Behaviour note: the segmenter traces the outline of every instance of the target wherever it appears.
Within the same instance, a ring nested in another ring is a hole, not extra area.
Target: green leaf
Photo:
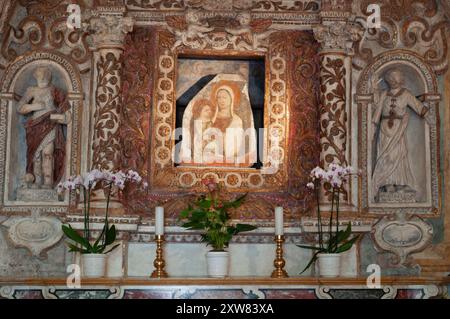
[[[108,229],[106,230],[105,239],[105,246],[107,246],[113,243],[116,239],[116,232],[115,225],[113,225]]]
[[[320,253],[319,251],[315,253],[314,254],[309,262],[300,274],[300,275],[304,273],[317,259],[318,257],[316,256]]]
[[[236,231],[235,234],[240,232],[251,231],[256,229],[257,227],[252,225],[246,224],[236,224],[235,229],[236,227]]]
[[[83,253],[84,250],[85,252],[85,249],[82,249],[82,248],[70,243],[67,243],[68,247],[70,248],[69,251],[70,252],[79,252]]]
[[[189,208],[185,209],[184,210],[180,212],[179,217],[182,219],[188,218],[188,217],[190,214],[192,210],[192,208],[190,205]]]
[[[198,202],[198,206],[205,209],[209,209],[210,208],[212,203],[211,199],[205,199],[203,200],[202,200]]]
[[[306,249],[315,250],[319,250],[320,252],[320,250],[324,251],[325,250],[319,247],[313,246],[299,245],[295,245],[298,247]]]
[[[78,243],[84,247],[89,250],[93,248],[92,247],[88,240],[83,237],[69,225],[70,226],[63,225],[62,228],[62,230],[67,237],[72,240]]]
[[[198,220],[205,219],[207,214],[206,213],[205,211],[201,211],[197,210],[193,212],[192,215],[191,219],[196,220]]]
[[[338,232],[337,241],[339,243],[347,239],[351,234],[351,223],[349,222],[345,231],[342,231],[342,230]]]
[[[105,234],[107,225],[105,224],[103,227],[102,231],[98,238],[95,242],[93,246],[94,250],[95,249],[97,248],[100,241],[104,235]]]

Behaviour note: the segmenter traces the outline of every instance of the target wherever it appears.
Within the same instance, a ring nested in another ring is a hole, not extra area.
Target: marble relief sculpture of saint
[[[396,201],[411,202],[415,201],[415,194],[417,191],[417,183],[415,175],[411,165],[407,141],[407,129],[409,121],[408,107],[421,117],[425,116],[428,110],[405,86],[405,81],[404,76],[401,70],[394,68],[387,72],[385,79],[389,87],[389,89],[375,95],[374,102],[376,107],[372,118],[373,128],[373,138],[379,126],[379,132],[376,144],[377,155],[372,177],[372,187],[374,198],[380,202],[384,201],[381,195],[388,200],[393,194],[397,194]]]
[[[52,78],[52,74],[50,69],[46,67],[37,67],[33,74],[37,84],[33,86],[28,87],[25,93],[18,103],[18,112],[23,115],[29,115],[25,124],[26,138],[26,173],[25,180],[29,187],[37,189],[53,189],[61,178],[64,172],[65,154],[65,147],[66,143],[62,125],[67,124],[70,116],[70,105],[65,95],[62,91],[51,84]]]

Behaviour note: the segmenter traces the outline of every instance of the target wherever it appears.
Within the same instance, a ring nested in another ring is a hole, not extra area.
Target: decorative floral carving
[[[189,9],[186,13],[185,17],[177,16],[170,16],[166,18],[169,30],[175,36],[175,42],[171,45],[171,50],[184,46],[193,49],[232,49],[244,51],[249,50],[260,50],[265,51],[267,47],[267,39],[273,31],[268,29],[271,25],[271,20],[260,19],[252,20],[251,16],[249,12],[240,12],[235,19],[230,18],[216,17],[205,19],[201,19],[199,11]]]
[[[253,1],[252,10],[269,11],[294,11],[317,12],[319,9],[319,1],[294,1],[292,4],[292,1],[277,1],[265,0],[263,1]],[[236,4],[234,6],[238,8]]]
[[[118,167],[118,163],[120,156],[120,143],[119,128],[120,116],[119,116],[121,101],[120,91],[121,71],[121,63],[116,55],[112,52],[102,52],[96,65],[97,73],[96,106],[94,116],[93,155],[93,168],[108,170],[112,170]]]
[[[138,29],[126,37],[125,44],[126,49],[123,58],[124,64],[122,76],[123,81],[122,90],[123,106],[121,112],[121,120],[122,162],[123,168],[134,167],[143,177],[147,173],[146,166],[148,155],[148,146],[150,127],[150,116],[151,94],[153,86],[153,80],[152,73],[154,66],[153,60],[155,55],[154,50],[155,47],[154,42],[155,38],[152,31],[142,29]],[[162,135],[166,135],[170,133],[170,126],[160,126],[158,133]]]
[[[80,29],[71,29],[67,28],[67,17],[65,17],[67,5],[64,1],[25,1],[21,0],[16,5],[21,5],[25,7],[28,13],[17,25],[12,21],[5,27],[4,35],[1,47],[1,54],[7,61],[11,61],[30,50],[29,44],[33,50],[48,48],[53,48],[58,50],[77,63],[84,63],[90,59],[92,55],[88,48],[87,38],[87,33]],[[83,10],[85,4],[80,4]]]
[[[375,29],[368,29],[362,42],[355,43],[354,47],[355,51],[355,57],[353,65],[356,69],[361,70],[365,64],[371,63],[376,55],[386,49],[390,49],[407,48],[422,56],[427,63],[431,65],[437,74],[443,74],[448,66],[448,29],[450,26],[450,22],[445,16],[445,5],[443,10],[438,10],[438,5],[436,0],[408,0],[392,1],[384,0],[380,2],[381,12],[381,28]],[[359,10],[362,17],[359,21],[363,25],[365,25],[366,19],[370,13],[366,12],[366,7],[372,2],[369,0],[360,1]]]
[[[321,115],[320,124],[321,130],[320,134],[322,149],[322,154],[321,165],[324,167],[334,161],[342,165],[347,165],[347,161],[345,157],[346,141],[347,128],[346,127],[347,115],[345,109],[345,80],[346,70],[344,66],[343,58],[338,56],[334,57],[326,56],[322,56],[322,64],[320,80],[321,84],[320,93],[321,91]]]
[[[175,0],[126,0],[126,5],[131,8],[140,8],[148,10],[182,10],[188,8],[202,8],[206,10],[230,10],[235,9],[242,10],[265,11],[273,11],[277,12],[288,11],[313,12],[318,12],[320,6],[319,1],[302,0],[298,1],[266,0],[228,0],[224,1],[210,0],[187,0],[183,1]]]
[[[289,193],[294,197],[303,200],[308,204],[308,193],[306,187],[309,172],[318,165],[320,152],[319,135],[319,127],[317,124],[319,120],[319,98],[318,94],[319,88],[319,59],[317,54],[318,46],[311,33],[301,33],[297,34],[293,34],[293,63],[289,81],[291,90],[290,101],[290,108],[289,113],[291,117],[289,143],[293,145],[289,148]]]
[[[126,5],[129,6],[133,6],[145,9],[179,9],[184,8],[184,1],[174,0],[126,0]],[[187,2],[191,2],[193,1],[189,1]]]

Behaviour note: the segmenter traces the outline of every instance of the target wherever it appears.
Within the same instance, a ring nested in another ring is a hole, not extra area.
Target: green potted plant
[[[77,194],[82,195],[83,201],[84,226],[81,234],[70,225],[62,225],[62,231],[71,241],[67,243],[70,252],[76,252],[81,253],[83,273],[84,277],[102,277],[105,275],[107,254],[119,246],[119,244],[112,246],[116,239],[116,229],[114,225],[110,225],[108,219],[108,212],[111,195],[114,189],[123,190],[127,182],[132,182],[141,184],[146,188],[146,182],[142,183],[142,179],[137,172],[130,170],[126,174],[120,171],[114,173],[106,171],[100,171],[95,169],[80,176],[71,176],[65,181],[58,184],[57,189],[59,193],[69,190],[70,191],[75,190]],[[103,228],[99,235],[95,240],[91,241],[90,208],[91,199],[93,191],[98,189],[103,189],[105,193],[106,198],[105,219]]]
[[[335,277],[339,276],[342,253],[350,249],[360,236],[356,235],[352,235],[351,223],[349,223],[345,229],[339,229],[339,200],[344,186],[348,181],[350,176],[355,174],[353,168],[349,166],[343,167],[339,165],[332,163],[327,170],[317,167],[312,170],[310,175],[311,181],[306,186],[314,191],[317,200],[318,236],[318,243],[312,246],[302,245],[296,245],[301,248],[313,250],[312,257],[307,265],[301,273],[305,272],[312,264],[318,261],[320,275],[324,277]],[[323,183],[328,183],[331,188],[331,209],[328,221],[328,228],[324,229],[322,221],[319,199],[319,191]],[[335,227],[332,226],[335,219]]]
[[[180,219],[183,223],[182,226],[190,230],[202,230],[201,239],[213,248],[206,255],[208,275],[212,277],[222,278],[228,276],[229,262],[229,252],[225,250],[228,246],[233,236],[241,232],[250,231],[258,227],[247,224],[233,224],[229,213],[229,209],[239,207],[245,199],[247,194],[241,196],[231,201],[224,201],[219,198],[219,188],[217,183],[212,179],[205,179],[201,182],[208,188],[208,193],[199,197],[185,209],[180,214]]]

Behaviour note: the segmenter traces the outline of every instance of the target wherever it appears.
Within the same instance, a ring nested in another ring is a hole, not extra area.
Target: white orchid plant
[[[116,230],[114,225],[109,226],[108,217],[109,204],[114,187],[122,191],[128,183],[135,183],[146,189],[148,185],[136,171],[130,170],[125,173],[122,171],[112,172],[95,169],[84,174],[70,177],[65,181],[58,184],[57,189],[59,193],[75,190],[78,194],[82,194],[84,204],[83,208],[84,218],[84,227],[82,235],[80,234],[69,225],[63,225],[62,230],[67,237],[76,243],[68,243],[71,252],[79,252],[83,254],[105,254],[115,249],[118,244],[106,250],[116,240]],[[93,244],[90,240],[91,236],[90,219],[91,196],[94,190],[98,190],[99,186],[105,191],[106,198],[105,221],[102,231]]]
[[[352,234],[351,223],[348,224],[345,230],[339,230],[339,202],[341,193],[344,191],[344,187],[352,175],[357,175],[356,170],[350,166],[341,166],[332,162],[326,170],[316,166],[310,173],[310,182],[306,185],[310,190],[315,192],[315,196],[317,200],[318,234],[318,245],[311,246],[301,245],[296,245],[299,247],[313,250],[314,253],[310,261],[302,272],[306,271],[317,259],[319,253],[341,253],[349,250],[359,237],[358,235],[351,237]],[[319,192],[322,185],[328,183],[331,187],[331,208],[328,225],[328,230],[324,231],[322,221],[321,213],[320,209]],[[335,214],[335,230],[333,233],[333,218]],[[328,241],[323,240],[328,232]]]

